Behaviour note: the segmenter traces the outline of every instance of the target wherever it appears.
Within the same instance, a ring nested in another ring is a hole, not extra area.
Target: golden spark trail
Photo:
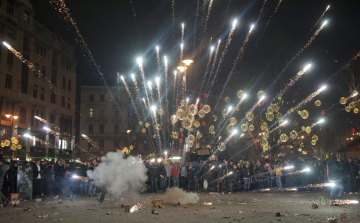
[[[331,75],[327,81],[329,81],[332,77],[336,76],[343,71],[347,69],[350,65],[352,61],[357,60],[360,55],[360,51],[358,52],[354,55],[352,59],[351,59],[343,66],[338,70],[335,74]]]
[[[221,40],[219,38],[217,46],[215,53],[214,59],[211,70],[210,71],[208,80],[206,82],[206,86],[204,90],[205,92],[209,87],[209,82],[211,78],[212,74],[214,70],[217,59],[218,54],[219,52]]]
[[[199,93],[199,97],[200,97],[202,90],[203,87],[206,79],[207,77],[207,75],[209,72],[210,67],[213,53],[214,47],[211,47],[211,50],[208,57],[208,60],[206,68],[205,74],[203,78],[203,79]]]
[[[251,36],[252,31],[254,27],[254,25],[251,25],[251,27],[245,38],[243,43],[238,54],[236,59],[235,60],[233,64],[233,66],[224,85],[221,92],[219,97],[215,106],[216,107],[220,101],[221,97],[224,92],[229,81],[236,67],[239,60],[241,60],[242,56],[243,55],[248,42]],[[211,86],[213,85],[215,79],[215,75],[213,81],[213,82]],[[220,61],[219,62],[220,64]]]
[[[208,7],[208,10],[205,18],[203,31],[203,35],[201,41],[200,48],[200,52],[203,48],[203,44],[205,37],[207,29],[207,25],[210,17],[211,11],[213,4],[213,0],[210,0]],[[203,9],[203,13],[205,9],[204,9],[206,5],[207,0],[204,0]]]
[[[326,13],[329,9],[330,7],[330,6],[329,4],[318,20],[314,26],[310,31],[311,32],[317,25]]]
[[[197,27],[197,23],[199,15],[199,8],[200,0],[197,0],[196,14],[195,18],[194,27],[194,34],[193,49],[193,56],[191,57],[195,58],[196,42],[196,37]]]
[[[211,90],[214,84],[218,73],[220,69],[221,64],[224,59],[230,45],[232,38],[233,33],[234,33],[237,22],[236,18],[233,22],[232,27],[229,32],[225,46],[223,50],[220,58],[218,64],[217,68],[214,74],[214,76],[210,85],[210,88],[208,90],[208,94],[212,93],[211,92]],[[206,104],[207,104],[208,98],[206,98],[205,103]]]
[[[183,51],[184,45],[185,44],[181,43],[180,52],[180,65],[182,63],[183,59]]]
[[[264,0],[262,7],[260,11],[259,17],[258,18],[256,22],[256,25],[258,23],[263,12],[265,6],[267,2],[267,0]]]
[[[158,98],[160,107],[158,108],[162,109],[162,98],[161,91],[160,78],[158,77],[156,77],[156,89],[158,93]],[[163,116],[160,116],[161,129],[163,138],[163,141],[164,145],[167,145],[166,140],[165,127],[163,119]]]
[[[159,75],[161,75],[161,68],[160,57],[159,46],[156,46],[156,52],[157,64],[159,71]]]
[[[175,20],[175,0],[172,0],[172,11],[173,23]]]

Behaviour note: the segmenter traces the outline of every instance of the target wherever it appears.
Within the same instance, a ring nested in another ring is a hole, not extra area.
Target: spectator
[[[252,168],[251,168],[249,163],[246,163],[244,168],[241,171],[243,177],[244,183],[244,190],[247,192],[249,192],[250,188],[250,181],[253,175]]]
[[[165,169],[164,163],[160,163],[159,172],[160,186],[160,190],[164,191],[166,188],[167,177],[166,168]]]
[[[173,179],[173,186],[175,187],[179,187],[179,179],[180,169],[176,162],[174,162],[174,164],[171,170],[171,175]]]
[[[2,188],[4,182],[4,178],[6,173],[6,164],[5,166],[4,161],[1,157],[0,162],[0,188]],[[0,205],[6,207],[8,205],[9,201],[3,194],[1,190],[0,191]]]
[[[43,182],[44,176],[44,167],[40,164],[40,160],[36,160],[35,164],[33,166],[33,198],[34,198],[38,197],[43,198],[43,190],[44,180]]]
[[[172,162],[169,162],[169,160],[166,164],[165,169],[166,167],[166,172],[167,184],[167,188],[170,188],[171,186],[171,176]]]
[[[342,163],[340,162],[340,158],[334,159],[336,158],[334,158],[327,162],[327,170],[328,178],[330,182],[335,184],[335,186],[333,187],[331,187],[331,205],[334,205],[335,203],[335,192],[336,188],[340,188],[337,198],[339,201],[342,197],[344,193],[345,189],[341,181],[342,181],[344,177],[343,172],[344,171]]]
[[[55,196],[56,200],[60,194],[61,195],[63,194],[62,191],[63,190],[65,174],[66,170],[65,170],[63,161],[59,159],[56,163],[54,167],[54,178],[55,188],[54,186],[55,192],[54,190],[56,197]]]
[[[187,187],[187,168],[185,164],[184,163],[181,167],[180,172],[180,188],[186,189]]]
[[[18,168],[18,164],[17,162],[13,162],[12,165],[13,172],[14,186],[13,191],[15,191],[11,193],[16,193],[17,191],[17,178]]]
[[[352,158],[348,158],[348,162],[346,163],[344,167],[347,177],[347,192],[350,194],[354,194],[352,193],[358,194],[356,186],[356,178],[358,175],[358,170],[359,172],[358,166],[353,162]]]
[[[280,161],[277,161],[277,163],[274,168],[275,169],[276,177],[275,176],[276,180],[276,185],[278,189],[282,189],[282,176],[283,164],[282,166]]]

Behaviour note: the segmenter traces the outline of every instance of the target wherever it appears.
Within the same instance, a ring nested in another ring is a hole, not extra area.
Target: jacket
[[[3,184],[3,182],[6,171],[6,165],[4,164],[3,163],[0,167],[0,188]]]
[[[185,165],[184,164],[181,168],[180,175],[183,177],[187,177],[187,169]]]
[[[171,172],[172,166],[170,164],[166,164],[165,168],[166,170],[166,175],[167,177],[171,177]]]
[[[178,165],[176,164],[174,164],[171,170],[171,175],[174,177],[178,177],[180,172],[180,169]]]
[[[159,170],[159,174],[160,178],[161,178],[165,179],[167,176],[166,169],[164,165],[160,165]]]
[[[275,168],[276,176],[282,175],[282,169],[281,165],[275,165],[274,170]]]
[[[353,163],[351,163],[347,162],[344,166],[344,167],[346,174],[347,175],[348,175],[355,178],[358,174],[359,169],[358,166]]]
[[[42,180],[44,177],[44,169],[43,165],[40,164],[39,167],[40,165],[40,173],[36,164],[33,164],[33,180],[36,180],[38,176],[39,173]]]
[[[341,181],[344,177],[344,172],[343,174],[344,169],[343,168],[342,163],[335,160],[331,160],[327,162],[327,171],[328,179],[331,181]]]
[[[251,167],[247,168],[245,167],[241,170],[242,176],[243,178],[247,178],[247,179],[252,177],[253,173],[252,174],[252,169]]]

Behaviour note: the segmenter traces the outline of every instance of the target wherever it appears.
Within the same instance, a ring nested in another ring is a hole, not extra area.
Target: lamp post
[[[188,66],[192,63],[193,63],[193,60],[189,59],[184,59],[186,60],[181,61],[180,66],[177,67],[177,68],[180,72],[180,73],[184,72],[184,83],[185,81],[184,86],[185,84],[184,89],[184,97],[185,99],[186,85],[186,71]]]

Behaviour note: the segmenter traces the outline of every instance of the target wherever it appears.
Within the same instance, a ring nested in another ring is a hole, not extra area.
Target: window
[[[39,73],[38,75],[39,69],[39,64],[38,63],[34,63],[35,69],[37,71],[34,71],[34,77],[39,77]]]
[[[8,28],[8,38],[14,40],[15,38],[15,33],[14,29],[10,28]]]
[[[104,140],[99,140],[99,150],[101,150],[101,152],[104,148]]]
[[[21,80],[21,92],[25,94],[29,94],[28,93],[29,76],[28,78],[29,69],[26,64],[22,63],[22,67]],[[25,53],[24,56],[24,58],[28,60],[29,59],[29,55]]]
[[[71,80],[68,80],[68,91],[71,91]]]
[[[22,107],[20,107],[19,119],[19,123],[21,123],[26,124],[26,119],[27,121],[26,116],[26,108]]]
[[[100,95],[100,101],[103,102],[105,101],[105,95]]]
[[[7,0],[7,13],[12,14],[14,13],[14,0]]]
[[[90,133],[94,133],[94,129],[93,124],[90,124],[88,127],[88,132]]]
[[[29,40],[30,39],[26,36],[24,36],[23,45],[23,51],[27,53],[30,53]]]
[[[54,125],[55,123],[55,115],[50,114],[50,124]]]
[[[24,19],[28,24],[30,19],[29,12],[25,11],[24,14]]]
[[[66,77],[63,77],[62,84],[62,88],[65,89],[66,89]]]
[[[119,148],[119,142],[120,141],[116,140],[114,142],[114,148],[117,149]]]
[[[99,127],[99,133],[104,133],[104,124],[100,124]]]
[[[119,118],[119,113],[120,115],[119,111],[115,110],[117,111],[114,111],[114,118],[117,118],[115,119]]]
[[[94,96],[95,95],[91,94],[89,96],[89,101],[93,102],[94,100]]]
[[[40,100],[44,101],[45,99],[45,88],[41,88]]]
[[[57,68],[58,64],[58,54],[54,52],[53,55],[52,62],[52,66],[55,68]]]
[[[46,75],[46,67],[42,66],[42,68],[41,73],[44,78]]]
[[[33,88],[33,98],[37,98],[38,92],[38,85],[35,85],[34,83]]]
[[[102,110],[100,110],[99,113],[99,117],[103,117],[101,118],[105,117],[105,112]]]
[[[45,57],[46,58],[47,49],[43,46],[36,42],[35,41],[34,48],[34,52],[41,56]]]
[[[5,88],[10,89],[12,89],[12,76],[8,74],[6,74],[6,77]]]
[[[119,126],[117,123],[114,127],[114,132],[115,134],[119,134]]]
[[[56,104],[56,96],[55,92],[51,91],[51,103]]]
[[[62,96],[62,107],[65,107],[65,96]]]
[[[67,109],[70,109],[71,104],[71,100],[72,99],[68,98],[67,107]]]
[[[7,64],[12,65],[13,65],[13,53],[9,50],[8,49],[7,58]]]
[[[93,118],[94,114],[94,112],[93,108],[90,108],[89,113],[89,117],[92,118]]]
[[[51,80],[52,84],[56,85],[56,81],[57,83],[56,79],[57,77],[56,73],[52,72]]]
[[[72,70],[72,64],[63,58],[62,57],[61,63],[61,67],[62,67],[68,71],[71,72]]]

